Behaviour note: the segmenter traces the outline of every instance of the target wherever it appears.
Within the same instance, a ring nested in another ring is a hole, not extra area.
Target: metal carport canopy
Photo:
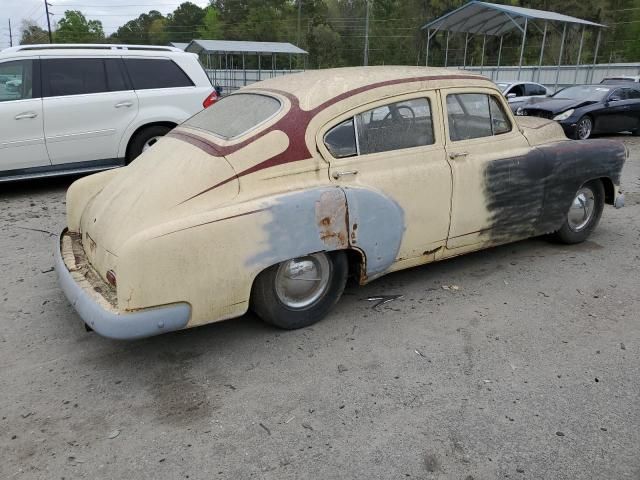
[[[484,61],[486,41],[487,36],[496,36],[500,38],[497,67],[499,71],[502,49],[503,37],[516,28],[522,35],[522,41],[518,69],[518,81],[521,72],[528,26],[530,20],[534,26],[534,21],[544,21],[542,44],[539,59],[539,67],[543,59],[548,23],[562,23],[563,25],[555,84],[557,88],[560,64],[564,50],[567,29],[567,25],[575,25],[582,28],[574,81],[576,81],[581,57],[586,27],[594,27],[598,29],[598,33],[593,62],[595,66],[601,35],[601,28],[607,27],[601,24],[558,13],[521,7],[483,2],[483,1],[472,0],[464,5],[434,20],[423,26],[422,30],[427,30],[427,40],[425,64],[428,65],[430,40],[439,31],[447,31],[444,66],[448,63],[449,33],[465,33],[464,56],[463,67],[466,67],[467,48],[469,41],[469,35],[480,35],[484,37],[482,49],[481,72]]]
[[[305,55],[309,53],[290,43],[280,42],[231,41],[223,40],[192,40],[185,50],[194,53],[213,53],[236,54],[301,54]]]
[[[553,12],[514,6],[489,3],[473,0],[459,8],[442,16],[423,26],[422,29],[435,30],[443,30],[461,33],[481,34],[501,36],[516,28],[522,31],[527,19],[576,24],[595,27],[606,27],[604,25],[570,16]]]

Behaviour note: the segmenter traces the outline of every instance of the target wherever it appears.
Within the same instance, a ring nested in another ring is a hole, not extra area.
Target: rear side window
[[[18,60],[0,63],[0,102],[34,98],[33,85],[33,61],[29,60]]]
[[[358,134],[359,152],[362,155],[409,148],[433,144],[434,139],[430,105],[427,99],[421,98],[403,101],[382,106],[360,114],[356,116]]]
[[[511,125],[507,116],[501,106],[493,96],[485,94],[468,94],[453,94],[447,95],[447,107],[450,139],[455,141],[472,139],[497,135],[511,131]]]
[[[105,64],[108,89],[113,92],[118,91],[130,90],[123,69],[123,64],[121,59],[105,59]]]
[[[627,98],[630,99],[640,99],[640,90],[631,89],[627,89],[628,91]]]
[[[194,85],[191,80],[178,65],[171,60],[167,59],[145,59],[125,58],[124,62],[131,81],[135,90],[184,87],[189,87]]]
[[[253,130],[276,114],[281,108],[281,102],[273,97],[257,94],[234,94],[220,100],[187,120],[183,125],[204,130],[224,139],[230,139],[240,136]]]
[[[97,93],[109,91],[107,85],[104,59],[78,58],[71,58],[67,59],[42,59],[43,93],[44,97],[62,96]]]

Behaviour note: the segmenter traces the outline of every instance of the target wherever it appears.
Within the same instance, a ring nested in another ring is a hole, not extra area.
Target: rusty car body
[[[623,144],[612,140],[569,141],[555,122],[540,118],[514,117],[500,91],[489,79],[464,72],[422,67],[365,67],[312,71],[264,81],[245,87],[179,126],[127,167],[86,177],[72,184],[67,195],[68,224],[56,245],[56,267],[62,288],[86,324],[104,337],[138,338],[242,316],[251,306],[260,317],[283,328],[299,328],[325,316],[341,296],[348,274],[363,285],[387,273],[554,231],[560,240],[570,244],[584,240],[597,224],[605,202],[621,206],[620,175],[627,153]]]

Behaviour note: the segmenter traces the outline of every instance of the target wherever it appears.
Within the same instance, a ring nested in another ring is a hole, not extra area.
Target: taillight
[[[219,98],[219,97],[216,91],[214,90],[206,97],[202,104],[205,109],[214,104]]]

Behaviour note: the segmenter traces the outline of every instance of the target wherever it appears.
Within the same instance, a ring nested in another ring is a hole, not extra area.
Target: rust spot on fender
[[[346,248],[348,245],[348,233],[347,208],[346,199],[343,192],[339,189],[332,190],[323,192],[320,197],[316,202],[315,211],[317,224],[320,238],[327,247],[335,249]]]

